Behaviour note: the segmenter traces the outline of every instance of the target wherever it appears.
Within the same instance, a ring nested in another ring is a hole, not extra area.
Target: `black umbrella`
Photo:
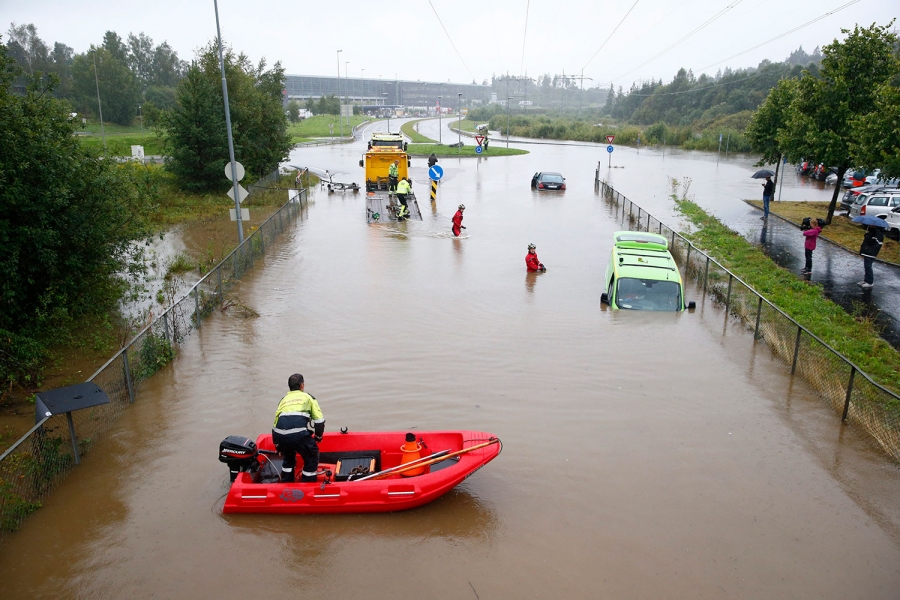
[[[750,176],[757,179],[769,177],[774,177],[775,173],[773,171],[766,169],[761,169]]]

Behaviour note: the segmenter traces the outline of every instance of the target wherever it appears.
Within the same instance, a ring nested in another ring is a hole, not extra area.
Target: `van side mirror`
[[[609,301],[608,294],[604,292],[604,293],[601,294],[600,302],[603,304],[610,305]]]
[[[360,159],[359,162],[359,166],[362,167],[364,166],[364,162],[363,159]]]

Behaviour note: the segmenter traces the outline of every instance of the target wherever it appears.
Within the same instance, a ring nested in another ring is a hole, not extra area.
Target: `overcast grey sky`
[[[433,81],[476,82],[504,73],[529,75],[585,73],[585,87],[612,82],[627,89],[633,81],[653,78],[669,81],[680,67],[713,74],[720,68],[756,66],[762,59],[782,60],[801,44],[808,51],[842,36],[840,29],[855,25],[886,24],[900,12],[898,0],[636,0],[396,0],[388,2],[331,2],[219,0],[219,10],[223,39],[255,61],[265,56],[270,65],[280,59],[288,74],[337,75],[339,50],[341,75]],[[62,42],[81,52],[100,42],[105,31],[114,30],[124,39],[130,33],[146,33],[156,44],[166,41],[186,60],[216,35],[213,0],[158,0],[152,3],[103,0],[0,0],[4,42],[10,23],[33,23],[45,43]],[[750,49],[850,3],[847,7],[758,48]]]

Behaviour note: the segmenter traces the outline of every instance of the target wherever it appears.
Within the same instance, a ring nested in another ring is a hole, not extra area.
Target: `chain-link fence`
[[[235,283],[293,222],[308,203],[309,189],[286,190],[290,199],[184,295],[143,330],[87,380],[97,384],[109,397],[110,403],[71,413],[79,452],[82,456],[90,453],[91,446],[117,419],[130,403],[134,403],[136,391],[142,382],[151,376],[174,357],[177,348],[226,297],[227,293]],[[19,528],[28,515],[40,508],[42,502],[52,490],[74,467],[76,460],[66,416],[62,414],[45,418],[0,456],[0,542]]]
[[[702,288],[703,294],[725,308],[725,319],[735,319],[752,332],[754,341],[764,341],[775,355],[791,367],[791,373],[803,376],[837,412],[841,413],[843,421],[857,426],[865,431],[895,460],[900,461],[900,396],[880,385],[853,363],[786,314],[707,254],[597,177],[595,188],[605,200],[614,205],[617,215],[630,229],[654,232],[665,236],[669,241],[671,251],[683,269],[685,279],[691,278]]]

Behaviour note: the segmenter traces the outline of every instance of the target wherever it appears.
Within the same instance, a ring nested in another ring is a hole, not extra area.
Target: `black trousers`
[[[397,198],[400,204],[401,204],[405,207],[408,207],[407,198],[407,194],[403,194],[397,193]]]
[[[396,176],[389,176],[388,181],[389,179],[389,191],[395,191],[398,183],[398,177]]]
[[[812,267],[812,260],[813,250],[809,249],[805,249],[805,271],[811,271]]]
[[[284,456],[282,468],[282,482],[291,482],[295,480],[296,455],[299,453],[303,461],[302,472],[300,482],[315,482],[319,461],[319,453],[318,446],[310,433],[302,433],[285,435],[273,432],[273,441],[277,450]]]

